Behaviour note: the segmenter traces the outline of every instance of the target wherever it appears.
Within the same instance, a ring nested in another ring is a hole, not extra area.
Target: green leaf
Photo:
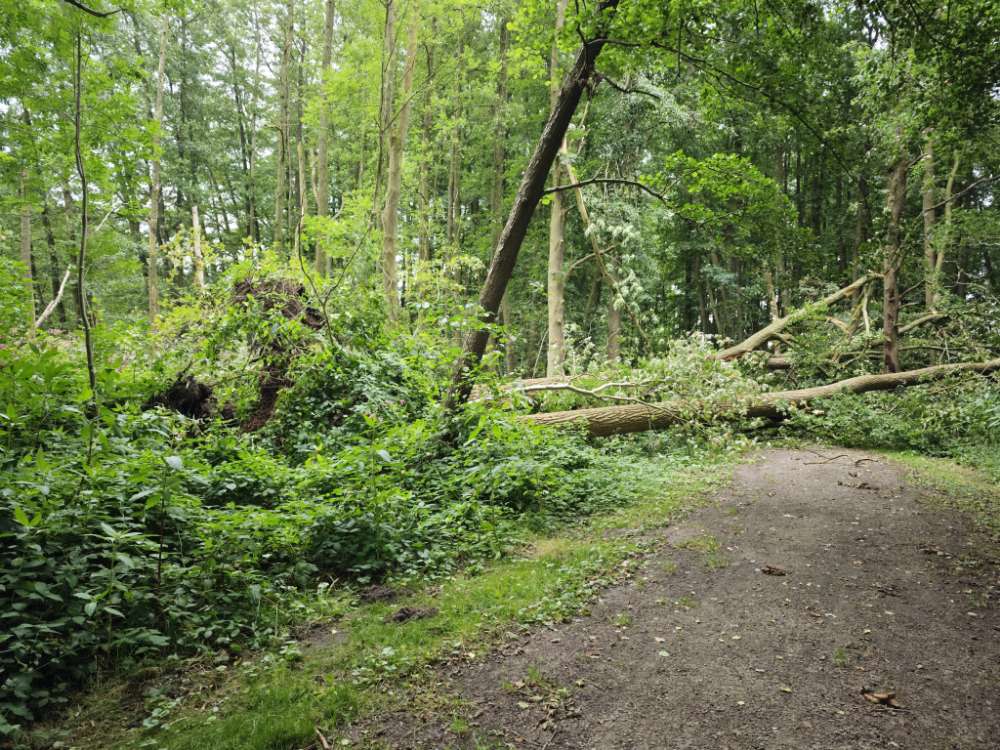
[[[20,507],[15,507],[14,512],[15,520],[23,526],[28,527],[32,525],[30,520],[24,510]]]

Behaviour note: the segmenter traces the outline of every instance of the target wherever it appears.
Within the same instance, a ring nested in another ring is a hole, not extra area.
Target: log
[[[811,388],[765,393],[749,404],[735,405],[722,402],[713,405],[679,401],[656,404],[635,404],[526,415],[519,418],[524,422],[546,426],[584,426],[591,436],[605,436],[661,429],[689,420],[693,408],[703,412],[702,405],[721,419],[756,418],[783,419],[790,405],[801,406],[815,400],[843,393],[860,393],[912,386],[946,377],[955,373],[968,372],[983,374],[1000,371],[1000,358],[987,361],[940,365],[902,372],[859,376]]]

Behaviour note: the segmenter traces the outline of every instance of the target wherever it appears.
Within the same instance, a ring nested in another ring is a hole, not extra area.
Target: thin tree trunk
[[[548,252],[547,287],[548,340],[546,377],[554,377],[564,373],[565,348],[565,214],[560,191],[556,191],[551,196]],[[565,23],[565,16],[568,0],[557,0],[554,36],[550,54],[549,74],[550,78],[550,113],[555,111],[560,93],[558,81],[559,61],[558,39]],[[561,167],[558,157],[552,169],[552,185],[557,189],[561,184]],[[560,157],[566,153],[565,137],[560,145]]]
[[[923,157],[922,204],[923,234],[923,243],[925,279],[925,307],[929,310],[933,310],[936,305],[937,294],[935,277],[936,261],[936,251],[934,238],[936,203],[936,197],[934,167],[934,152],[931,132],[926,132]]]
[[[160,146],[163,117],[163,106],[167,44],[168,16],[164,13],[160,20],[159,47],[154,114],[154,130],[152,146],[149,217],[149,227],[147,261],[148,314],[151,323],[155,323],[159,308],[158,258],[159,242],[158,238],[161,200],[161,161]]]
[[[503,228],[503,203],[507,154],[506,145],[508,134],[507,118],[509,93],[508,86],[508,57],[510,38],[507,17],[501,17],[499,21],[500,32],[498,49],[499,67],[497,82],[497,102],[494,125],[493,176],[490,197],[490,207],[493,224],[492,242],[495,247]],[[515,355],[510,329],[512,325],[509,294],[504,294],[500,308],[500,317],[501,323],[508,335],[504,349],[504,369],[507,374],[515,370]]]
[[[194,262],[194,282],[196,290],[200,293],[204,291],[205,287],[205,268],[204,259],[201,242],[201,230],[198,207],[195,203],[192,207],[192,230]]]
[[[883,323],[884,341],[883,358],[886,371],[892,373],[900,371],[898,322],[901,300],[898,278],[903,259],[903,247],[901,241],[901,219],[905,203],[908,168],[908,157],[904,154],[899,157],[892,170],[887,195],[888,209],[890,214],[883,265]]]
[[[50,280],[52,288],[53,300],[57,300],[56,305],[59,315],[60,325],[65,328],[68,322],[65,306],[62,302],[62,292],[67,276],[63,275],[63,281],[60,285],[59,266],[59,261],[49,207],[48,200],[46,197],[43,201],[42,218],[48,251]]]
[[[421,123],[422,143],[418,182],[419,222],[419,230],[418,249],[420,261],[425,265],[431,260],[432,252],[431,228],[432,224],[431,191],[431,158],[433,139],[433,113],[432,103],[433,89],[428,84],[425,88]],[[429,44],[426,47],[426,76],[428,81],[433,80],[435,76],[435,67],[434,46]],[[432,18],[430,22],[430,38],[436,38],[437,32],[436,19]],[[502,58],[501,65],[505,64]]]
[[[961,158],[961,150],[956,149],[953,159],[952,167],[949,173],[945,188],[942,225],[935,240],[935,252],[932,284],[935,295],[934,301],[935,306],[939,300],[942,288],[942,274],[944,261],[950,246],[953,228],[952,211],[955,179],[960,166]]]
[[[327,217],[329,208],[329,161],[328,152],[329,130],[329,103],[327,99],[327,91],[332,70],[332,53],[335,12],[335,0],[326,0],[320,86],[321,88],[316,173],[316,217]],[[316,244],[315,265],[317,273],[322,276],[328,273],[328,260],[322,242]]]
[[[275,207],[274,223],[272,235],[274,248],[277,252],[283,254],[285,249],[287,213],[288,173],[290,161],[289,151],[290,111],[290,68],[294,28],[294,0],[287,1],[279,70],[279,119],[277,127]]]
[[[19,214],[20,218],[20,260],[25,269],[29,299],[28,323],[30,335],[34,335],[36,311],[35,306],[34,277],[33,271],[31,209],[28,201],[27,190],[28,172],[26,167],[20,171],[19,196],[21,203]]]
[[[390,320],[397,321],[400,313],[399,282],[397,263],[398,245],[398,215],[400,202],[403,159],[409,125],[414,72],[416,64],[418,19],[415,12],[408,26],[405,64],[402,93],[402,103],[389,139],[386,197],[382,213],[383,243],[382,256],[383,288]]]
[[[863,174],[858,177],[857,189],[858,205],[855,229],[855,234],[852,252],[851,270],[852,276],[857,276],[860,269],[860,257],[861,249],[869,239],[871,219],[868,204],[870,192],[867,179]]]
[[[617,295],[612,288],[609,295],[607,318],[607,332],[606,355],[609,362],[616,363],[620,361],[621,350],[620,343],[622,327],[622,321],[621,310],[618,304]]]
[[[532,217],[542,196],[548,174],[562,144],[583,92],[591,80],[596,61],[606,41],[599,29],[597,37],[581,46],[575,63],[565,78],[556,106],[549,116],[532,156],[524,170],[519,188],[489,268],[479,299],[484,321],[488,323],[495,320],[500,304],[515,266],[519,252]],[[457,364],[446,403],[448,409],[454,409],[466,401],[471,390],[470,373],[480,362],[489,338],[488,328],[479,327],[467,335],[463,348],[463,353]],[[605,0],[598,7],[599,12],[613,13],[620,0]]]

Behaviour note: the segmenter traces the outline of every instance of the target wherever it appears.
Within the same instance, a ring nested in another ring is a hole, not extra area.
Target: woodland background
[[[55,0],[0,0],[0,730],[13,737],[89,679],[165,658],[274,645],[293,624],[337,610],[355,589],[396,576],[425,579],[510,553],[526,533],[627,503],[645,490],[650,456],[706,457],[774,434],[951,456],[1000,473],[1000,388],[988,374],[1000,367],[1000,214],[995,203],[1000,158],[1000,4],[992,0],[755,1],[381,0],[175,0],[85,4]],[[493,309],[476,301],[497,247],[508,247],[511,207],[529,204],[524,240]],[[566,96],[565,81],[583,91],[548,165],[531,160]],[[592,435],[670,427],[654,436],[593,440],[584,429],[545,429],[585,406]],[[861,395],[788,392],[872,375],[854,390],[918,387]],[[523,200],[522,175],[547,179],[541,200]],[[579,60],[592,52],[597,68],[580,73]]]

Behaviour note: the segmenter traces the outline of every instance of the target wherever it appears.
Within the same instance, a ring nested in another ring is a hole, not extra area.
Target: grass
[[[630,532],[659,528],[703,501],[709,491],[727,478],[737,453],[705,455],[694,460],[650,459],[650,487],[641,501],[550,536],[535,538],[518,556],[488,565],[481,572],[457,575],[419,590],[393,603],[360,604],[335,624],[342,637],[301,651],[293,647],[282,654],[264,654],[237,666],[191,679],[180,696],[160,705],[156,728],[132,728],[151,707],[140,708],[126,687],[93,693],[80,702],[68,721],[36,731],[27,747],[49,746],[58,737],[62,748],[183,750],[289,750],[313,744],[319,729],[334,747],[347,738],[342,732],[349,723],[404,704],[413,711],[412,697],[422,691],[407,688],[419,684],[436,662],[478,660],[511,629],[561,620],[584,610],[597,591],[629,573],[628,560],[658,545],[657,539]],[[403,606],[437,609],[435,616],[398,623],[386,622],[386,616]]]
[[[721,545],[718,539],[711,535],[701,535],[676,544],[678,548],[700,552],[703,556],[704,562],[709,569],[717,570],[727,566],[728,562],[721,550]]]
[[[974,520],[976,525],[996,540],[1000,540],[1000,488],[992,471],[983,472],[957,464],[953,460],[929,457],[909,452],[895,452],[886,455],[908,468],[911,480],[917,484],[935,491],[929,499],[942,507],[953,508],[969,514]]]

